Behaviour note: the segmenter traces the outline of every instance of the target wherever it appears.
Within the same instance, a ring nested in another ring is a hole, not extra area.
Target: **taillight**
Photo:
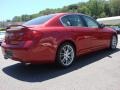
[[[12,26],[11,26],[8,28],[7,29],[5,37],[5,42],[8,44],[15,44],[15,45],[20,43],[22,41],[30,41],[28,40],[36,42],[39,41],[40,37],[41,37],[41,33],[38,31],[33,29],[33,28],[25,26],[20,26],[22,25],[16,27]]]
[[[22,38],[22,40],[26,40],[24,41],[29,40],[39,39],[40,37],[40,33],[38,31],[34,31],[30,30],[25,33],[24,34]]]

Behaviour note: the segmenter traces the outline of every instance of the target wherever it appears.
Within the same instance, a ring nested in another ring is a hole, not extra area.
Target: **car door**
[[[86,28],[90,31],[91,31],[92,39],[91,46],[92,44],[92,49],[96,49],[100,48],[104,46],[103,43],[103,36],[105,36],[105,34],[101,32],[103,32],[103,30],[100,30],[103,28],[100,28],[99,24],[93,19],[91,17],[83,15],[83,19],[84,19],[87,26]]]
[[[92,40],[93,36],[92,38],[92,33],[88,28],[87,29],[83,20],[80,16],[76,14],[71,14],[73,15],[68,15],[63,17],[62,19],[63,25],[64,23],[65,28],[71,32],[72,32],[73,36],[74,34],[76,44],[79,54],[89,52],[91,47],[92,47],[91,41],[92,43],[93,41],[92,42],[93,38]]]

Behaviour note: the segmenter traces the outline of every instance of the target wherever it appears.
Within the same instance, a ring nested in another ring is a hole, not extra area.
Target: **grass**
[[[5,31],[5,28],[0,28],[0,31]]]

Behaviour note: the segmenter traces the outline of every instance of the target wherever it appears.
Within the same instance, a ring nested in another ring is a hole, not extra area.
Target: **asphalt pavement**
[[[53,64],[51,65],[43,64],[45,65],[33,65],[25,66],[21,64],[18,62],[11,60],[10,59],[6,60],[3,58],[1,50],[0,51],[0,90],[120,90],[120,41],[119,39],[118,47],[115,51],[105,50],[100,51],[86,55],[81,57],[70,67],[65,69],[57,67],[54,65]],[[120,40],[120,35],[119,38]]]

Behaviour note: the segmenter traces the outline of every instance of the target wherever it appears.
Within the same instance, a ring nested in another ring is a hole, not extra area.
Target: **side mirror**
[[[104,28],[106,26],[104,24],[100,24],[100,28]]]

